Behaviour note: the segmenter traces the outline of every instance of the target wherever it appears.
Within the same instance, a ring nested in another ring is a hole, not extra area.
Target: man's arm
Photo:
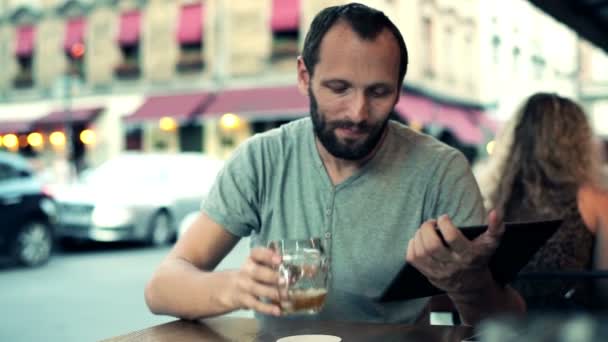
[[[269,250],[264,248],[254,249],[240,270],[221,271],[213,272],[214,269],[238,242],[240,238],[231,234],[202,212],[194,223],[178,241],[169,254],[162,262],[147,285],[145,291],[146,304],[154,314],[165,314],[187,319],[195,319],[219,315],[242,308],[253,309],[266,314],[276,315],[280,313],[278,306],[262,302],[259,298],[278,299],[276,285],[279,276],[271,268],[280,262],[280,258]]]

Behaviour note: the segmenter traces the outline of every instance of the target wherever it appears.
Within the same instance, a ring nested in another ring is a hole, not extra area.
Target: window
[[[432,78],[435,76],[434,54],[433,43],[433,23],[431,17],[423,17],[422,22],[422,28],[423,60],[424,65],[423,70],[425,77]]]
[[[120,64],[116,67],[115,72],[116,77],[120,79],[135,79],[139,78],[141,72],[139,62],[139,43],[134,45],[121,45],[120,48],[122,60]]]
[[[288,60],[294,62],[299,53],[298,48],[298,44],[299,30],[293,30],[289,31],[277,31],[273,32],[273,39],[272,48],[271,63],[279,63],[283,61]]]
[[[121,62],[115,67],[115,74],[118,79],[132,79],[139,78],[140,74],[139,54],[140,48],[140,11],[136,10],[133,10],[122,13],[120,17],[120,25],[118,37],[118,41],[121,54]]]
[[[32,55],[25,55],[23,56],[17,56],[18,70],[13,82],[13,86],[18,89],[29,88],[33,87],[34,83],[33,79],[32,66]]]
[[[520,48],[518,46],[514,46],[512,50],[513,60],[513,71],[514,73],[518,71],[519,65],[519,59],[521,52]]]
[[[204,140],[204,128],[202,124],[193,122],[182,125],[179,128],[179,139],[180,151],[185,152],[203,152],[204,150],[203,146]]]
[[[126,131],[125,142],[125,149],[129,151],[139,151],[143,150],[143,128],[140,126],[136,126],[132,127],[128,127]]]
[[[180,55],[179,60],[177,66],[177,71],[187,73],[190,72],[201,71],[204,67],[204,63],[202,53],[203,45],[201,41],[193,43],[184,43],[180,44]]]
[[[292,120],[276,120],[272,121],[255,121],[251,123],[252,132],[255,134],[258,133],[262,133],[269,130],[279,127],[286,123],[290,122]]]
[[[178,39],[180,47],[179,57],[176,68],[178,72],[187,73],[200,71],[204,68],[203,51],[203,25],[204,9],[202,4],[198,3],[190,3],[182,6],[180,15],[178,31]]]
[[[533,55],[531,59],[532,63],[534,78],[537,80],[543,79],[546,62],[544,58],[539,55]]]
[[[500,60],[499,58],[500,54],[500,49],[501,41],[500,37],[496,34],[494,34],[491,41],[492,45],[492,53],[493,61],[494,65],[498,65]]]
[[[278,63],[283,64],[283,62],[288,63],[292,68],[299,51],[299,37],[300,15],[301,0],[272,0],[272,10],[270,23],[270,27],[272,31],[272,40],[271,63],[275,64]]]
[[[455,79],[454,73],[454,69],[451,63],[450,56],[454,56],[458,53],[455,51],[454,36],[454,32],[451,26],[446,26],[444,33],[444,45],[446,53],[443,56],[444,62],[443,62],[445,74],[446,79],[448,83],[454,83]]]

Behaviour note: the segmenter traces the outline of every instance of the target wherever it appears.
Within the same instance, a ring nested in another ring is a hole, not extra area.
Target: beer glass
[[[279,276],[279,282],[278,286],[280,298],[279,304],[283,314],[314,314],[319,312],[323,306],[328,291],[329,263],[320,238],[311,238],[299,240],[277,240],[269,243],[269,248],[281,255],[282,261],[278,268]]]

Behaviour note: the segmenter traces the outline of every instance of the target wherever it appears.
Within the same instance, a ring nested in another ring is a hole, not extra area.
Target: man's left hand
[[[488,218],[488,229],[472,241],[466,238],[458,228],[454,226],[450,219],[445,214],[437,220],[431,220],[424,223],[409,242],[407,251],[406,260],[418,269],[436,287],[445,291],[450,295],[465,295],[483,288],[493,282],[488,266],[489,260],[496,249],[504,231],[504,226],[497,216],[496,211],[491,211]]]

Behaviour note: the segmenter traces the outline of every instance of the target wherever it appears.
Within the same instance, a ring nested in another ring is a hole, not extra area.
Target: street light
[[[72,94],[72,78],[74,75],[78,75],[79,70],[72,68],[70,64],[65,70],[64,81],[64,110],[66,118],[65,119],[65,137],[67,142],[66,147],[66,154],[68,165],[70,165],[70,177],[74,176],[74,173],[78,171],[77,162],[75,153],[73,125],[73,115],[71,106]],[[75,43],[70,48],[68,52],[69,55],[73,61],[79,61],[84,57],[86,49],[84,44],[80,43]]]

